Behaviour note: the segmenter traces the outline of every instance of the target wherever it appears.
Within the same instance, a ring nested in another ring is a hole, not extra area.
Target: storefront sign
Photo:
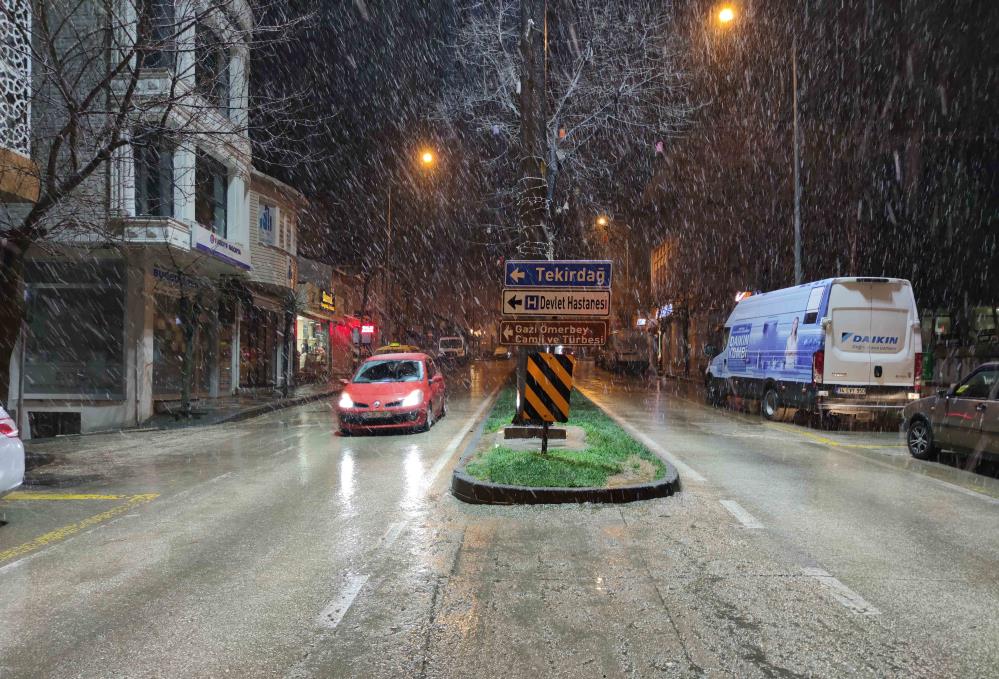
[[[192,229],[192,244],[193,248],[233,265],[247,270],[251,269],[248,251],[245,245],[227,240],[198,224],[193,224]]]
[[[336,311],[335,298],[334,294],[335,293],[321,289],[319,290],[320,306],[321,308],[328,311],[334,312]]]
[[[193,289],[207,284],[205,281],[174,270],[164,269],[154,265],[152,269],[152,274],[156,287],[165,289],[178,290],[182,287],[189,289]]]

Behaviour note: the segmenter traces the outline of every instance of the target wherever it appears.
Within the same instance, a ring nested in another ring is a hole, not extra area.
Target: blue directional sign
[[[610,260],[513,260],[505,262],[505,287],[586,288],[607,289],[611,288],[612,264]]]

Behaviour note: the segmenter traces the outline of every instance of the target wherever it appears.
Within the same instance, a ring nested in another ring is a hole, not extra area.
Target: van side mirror
[[[707,344],[703,346],[703,353],[708,359],[715,357],[719,353],[716,346],[712,344]]]
[[[823,317],[820,322],[821,327],[823,331],[827,331],[831,323],[831,319],[828,317]]]

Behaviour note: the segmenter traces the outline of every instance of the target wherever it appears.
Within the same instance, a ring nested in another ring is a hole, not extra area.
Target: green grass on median
[[[575,390],[572,395],[569,425],[579,426],[586,432],[587,448],[581,451],[551,449],[547,455],[541,455],[540,451],[524,451],[511,449],[502,445],[491,445],[493,437],[484,437],[490,446],[480,451],[466,467],[466,472],[476,478],[500,484],[540,487],[599,487],[607,485],[609,477],[636,477],[635,482],[642,482],[638,477],[651,471],[653,479],[661,478],[665,471],[663,463],[645,447],[633,439],[619,426],[579,392]],[[511,422],[515,407],[515,389],[511,387],[501,393],[485,425],[486,434],[493,434]]]

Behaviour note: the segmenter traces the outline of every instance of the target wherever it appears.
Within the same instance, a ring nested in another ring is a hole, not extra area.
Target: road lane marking
[[[369,578],[369,575],[353,574],[348,574],[345,587],[340,591],[339,595],[327,604],[319,615],[319,625],[333,630],[338,626],[352,605],[354,601]]]
[[[475,423],[489,406],[493,404],[496,397],[503,385],[501,385],[492,391],[467,421],[465,425],[452,439],[427,474],[424,483],[424,488],[430,487],[447,464],[451,457],[467,434],[470,428],[474,428]]]
[[[400,535],[406,526],[406,521],[397,521],[389,525],[379,542],[379,548],[385,548],[390,547]]]
[[[295,447],[290,445],[283,448],[272,453],[269,457],[276,457],[292,450]]]
[[[858,453],[849,450],[849,448],[858,448],[862,446],[841,444],[812,433],[778,425],[772,425],[788,432],[801,434],[820,442],[829,441],[830,447],[839,448],[845,453],[872,464],[894,471],[906,471],[893,464]],[[932,483],[994,505],[999,505],[999,499],[991,496],[983,492],[925,474],[919,474],[918,477]],[[879,446],[879,448],[885,448],[890,446]]]
[[[707,479],[688,465],[684,463],[662,446],[647,435],[625,420],[600,399],[594,397],[592,392],[577,387],[582,394],[597,405],[622,428],[661,458],[673,465],[682,476],[688,480],[699,483],[706,483]]]
[[[51,546],[87,529],[106,522],[133,509],[137,506],[151,501],[159,497],[158,493],[131,495],[126,502],[101,513],[89,517],[78,522],[67,525],[44,534],[32,540],[0,552],[0,563],[14,559],[43,548]]]
[[[806,567],[801,570],[806,575],[815,579],[826,588],[837,601],[845,607],[855,613],[868,616],[880,615],[881,611],[872,605],[855,592],[822,568]]]
[[[872,449],[897,448],[902,446],[898,442],[881,444],[857,444],[839,441],[809,431],[775,423],[769,423],[768,426],[784,431],[797,434],[811,439],[815,441],[832,447],[864,449]]]
[[[82,501],[105,500],[119,500],[131,497],[127,495],[97,494],[80,493],[76,494],[70,493],[54,493],[35,491],[14,491],[3,498],[6,500],[29,501]]]
[[[763,524],[760,522],[740,505],[736,502],[731,500],[719,500],[720,504],[742,524],[745,528],[752,529],[756,529],[763,528]]]

